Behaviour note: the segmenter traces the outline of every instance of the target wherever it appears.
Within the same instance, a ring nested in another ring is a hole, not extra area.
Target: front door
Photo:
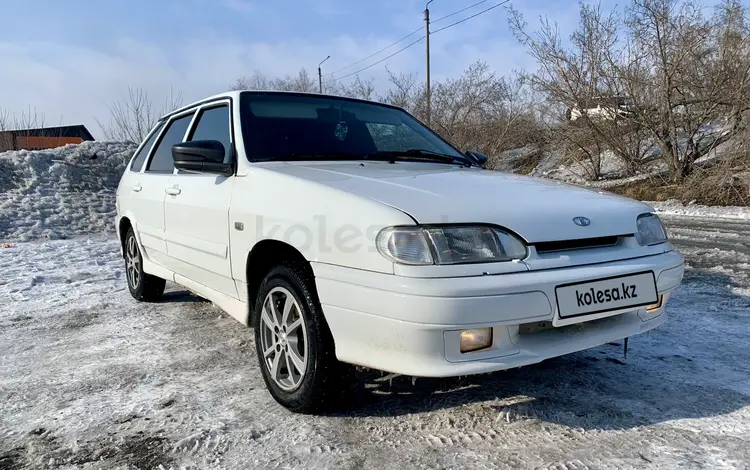
[[[190,279],[234,298],[239,298],[232,276],[229,252],[229,209],[234,178],[212,174],[177,172],[170,178],[165,203],[165,219],[167,250],[174,271]],[[231,118],[229,102],[223,101],[208,104],[200,109],[187,141],[200,140],[215,140],[221,142],[226,150],[225,161],[232,162]]]

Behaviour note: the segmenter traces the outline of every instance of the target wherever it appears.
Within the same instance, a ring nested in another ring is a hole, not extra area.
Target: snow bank
[[[657,213],[668,215],[688,217],[698,217],[730,219],[750,220],[750,207],[726,206],[706,206],[694,204],[683,204],[675,199],[662,202],[647,201],[645,202],[655,208]]]
[[[115,191],[125,167],[136,148],[136,144],[121,142],[86,142],[79,145],[68,145],[54,149],[38,151],[13,151],[0,153],[0,240],[27,240],[41,238],[66,238],[73,235],[113,231],[113,218],[115,214]]]

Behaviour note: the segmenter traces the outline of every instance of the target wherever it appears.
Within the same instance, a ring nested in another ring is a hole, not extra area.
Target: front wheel
[[[271,270],[262,283],[258,293],[253,320],[256,348],[264,381],[273,398],[279,403],[294,412],[305,413],[314,413],[330,406],[334,399],[346,390],[350,376],[349,367],[336,360],[333,339],[324,318],[311,278],[302,267],[291,265],[282,265]]]
[[[132,228],[129,229],[126,235],[124,247],[125,269],[129,291],[136,300],[143,301],[155,301],[161,298],[165,288],[165,280],[152,275],[147,274],[143,269],[143,258],[136,238]]]

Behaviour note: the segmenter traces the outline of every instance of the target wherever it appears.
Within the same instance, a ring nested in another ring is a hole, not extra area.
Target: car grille
[[[581,239],[557,241],[543,242],[535,243],[534,245],[538,254],[571,250],[595,248],[614,246],[619,242],[621,236],[608,236],[606,237],[601,237]]]

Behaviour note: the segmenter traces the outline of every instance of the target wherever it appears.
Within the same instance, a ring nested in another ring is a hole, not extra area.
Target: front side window
[[[147,172],[172,173],[174,168],[171,150],[173,145],[183,142],[184,137],[193,116],[193,112],[191,114],[180,117],[171,122],[156,147],[146,170]]]
[[[131,165],[130,170],[134,172],[140,172],[141,169],[145,160],[149,154],[151,149],[163,126],[164,122],[159,122],[149,135],[145,143],[141,147],[138,152],[133,159]]]
[[[202,110],[198,118],[197,124],[187,141],[204,140],[215,140],[221,142],[226,150],[224,163],[231,163],[231,154],[230,115],[228,106],[224,105]]]
[[[468,160],[453,147],[403,110],[384,105],[340,98],[284,93],[269,93],[245,92],[240,96],[241,124],[246,153],[249,161],[350,159],[359,160],[387,158],[400,153],[419,152],[447,157],[447,162],[454,161],[465,164]]]

